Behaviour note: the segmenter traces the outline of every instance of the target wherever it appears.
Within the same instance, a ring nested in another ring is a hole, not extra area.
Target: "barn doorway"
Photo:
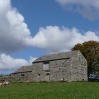
[[[46,75],[45,78],[45,80],[46,82],[50,82],[50,75]]]
[[[50,69],[49,62],[44,62],[43,67],[44,73],[45,71],[44,80],[46,82],[50,82]]]
[[[45,77],[45,81],[48,82],[50,82],[50,73],[46,73]]]

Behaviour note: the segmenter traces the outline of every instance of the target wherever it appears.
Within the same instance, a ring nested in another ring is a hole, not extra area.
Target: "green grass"
[[[0,87],[0,99],[99,99],[99,82],[69,82],[71,83],[65,82],[54,82],[48,83],[45,82],[41,83],[28,83],[30,84],[22,83],[11,83],[9,86],[5,87]]]

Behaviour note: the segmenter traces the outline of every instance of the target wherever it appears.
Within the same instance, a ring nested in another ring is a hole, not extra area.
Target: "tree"
[[[99,74],[99,42],[97,41],[88,41],[86,42],[85,42],[81,44],[79,43],[75,45],[72,49],[72,51],[75,50],[80,50],[81,52],[87,60],[88,64],[88,76],[93,73],[96,72],[98,72]]]

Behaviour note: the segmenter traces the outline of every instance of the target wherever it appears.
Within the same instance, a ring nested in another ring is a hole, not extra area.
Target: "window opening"
[[[38,73],[38,76],[40,76],[40,73]]]
[[[24,75],[25,74],[21,74],[22,78]]]
[[[43,70],[48,71],[49,69],[49,63],[44,63],[43,66]]]

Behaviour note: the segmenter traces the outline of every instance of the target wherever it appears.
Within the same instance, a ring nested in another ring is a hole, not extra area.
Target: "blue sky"
[[[99,1],[95,0],[66,0],[0,0],[0,73],[9,73],[13,72],[22,66],[29,65],[31,65],[31,62],[37,58],[43,55],[60,52],[66,51],[70,51],[70,50],[75,44],[79,43],[83,43],[84,41],[93,40],[99,41],[99,24],[98,26],[99,20]]]

